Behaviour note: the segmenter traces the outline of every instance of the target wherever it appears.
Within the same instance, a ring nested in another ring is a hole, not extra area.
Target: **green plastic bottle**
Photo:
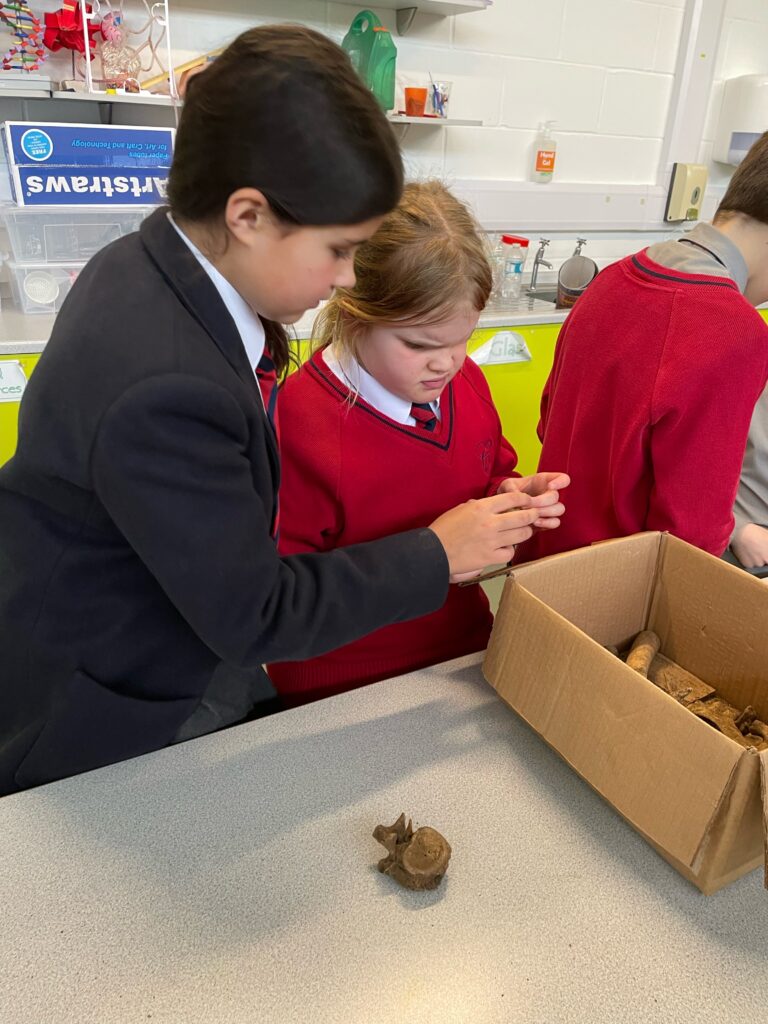
[[[384,27],[376,14],[369,10],[362,10],[355,17],[342,43],[342,47],[349,55],[352,65],[375,96],[381,107],[386,111],[394,107],[396,61],[397,50],[390,32]]]

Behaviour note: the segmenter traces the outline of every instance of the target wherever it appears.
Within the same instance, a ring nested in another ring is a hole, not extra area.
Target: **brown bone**
[[[648,676],[650,680],[681,703],[689,705],[698,700],[704,699],[715,694],[715,689],[688,671],[659,653],[654,659]]]
[[[659,651],[659,638],[654,632],[648,630],[638,633],[626,658],[627,665],[644,676],[703,720],[740,745],[764,750],[768,744],[768,726],[756,719],[756,712],[750,706],[741,712],[719,696],[714,688],[663,655]]]
[[[660,647],[660,641],[658,635],[650,630],[645,630],[637,635],[627,656],[626,664],[647,679],[651,664]]]
[[[437,887],[446,871],[451,854],[451,847],[440,833],[429,827],[421,827],[414,833],[410,819],[406,825],[405,815],[401,814],[392,826],[377,825],[372,836],[387,849],[389,855],[378,862],[379,871],[388,874],[404,887],[415,890],[433,889]]]

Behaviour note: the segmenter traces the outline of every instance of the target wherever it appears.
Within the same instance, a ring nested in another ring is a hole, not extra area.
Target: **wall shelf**
[[[50,91],[46,89],[9,89],[0,87],[0,99],[4,100],[9,99],[17,99],[21,100],[30,99],[48,99],[51,95]]]
[[[145,93],[127,94],[86,93],[56,90],[50,93],[38,90],[23,94],[8,92],[4,94],[0,90],[0,99],[3,95],[26,98],[48,98],[90,103],[141,105],[168,107],[174,106],[174,100],[169,96]],[[468,126],[482,126],[482,120],[451,118],[416,117],[391,113],[387,117],[392,124],[409,125],[419,125],[427,127]],[[180,108],[184,103],[180,98],[176,103]]]
[[[56,90],[49,94],[50,98],[61,100],[69,100],[105,103],[117,103],[138,105],[173,106],[173,101],[170,96],[145,93],[127,94],[88,93]],[[176,102],[181,104],[180,100]]]
[[[417,13],[437,15],[443,17],[486,10],[489,5],[483,0],[413,0],[409,3],[405,0],[374,0],[371,6],[375,8],[390,9],[395,9],[396,27],[399,34],[404,35],[408,32]]]
[[[451,118],[418,117],[396,114],[388,114],[388,120],[393,124],[398,125],[418,125],[426,127],[444,127],[453,126],[470,127],[483,126],[482,120]]]

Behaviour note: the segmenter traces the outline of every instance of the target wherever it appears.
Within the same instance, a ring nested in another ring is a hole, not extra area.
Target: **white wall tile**
[[[542,120],[555,120],[558,128],[570,131],[597,131],[601,105],[605,75],[604,69],[546,61],[513,59],[507,61],[504,68],[504,95],[502,107],[502,123],[511,127],[535,129]]]
[[[741,19],[745,19],[768,24],[768,4],[763,0],[728,0],[726,11],[727,17]]]
[[[472,178],[526,180],[529,174],[536,132],[489,128],[447,128],[446,132],[445,173],[448,178]]]
[[[654,59],[661,9],[656,5],[630,0],[567,0],[564,19],[560,55],[564,60],[601,66],[646,69]]]
[[[663,138],[668,114],[670,96],[673,82],[672,76],[647,74],[625,71],[609,71],[606,75],[604,100],[598,126],[600,133],[659,138]]]
[[[540,0],[536,2],[513,0],[500,0],[494,6],[485,11],[454,16],[454,44],[459,47],[493,53],[503,53],[511,55],[550,58],[557,57],[562,29],[564,0]]]
[[[721,49],[717,64],[717,78],[726,78],[755,73],[764,73],[768,67],[768,22],[762,25],[752,22],[736,20],[726,18],[721,44]]]
[[[446,138],[446,128],[411,125],[406,128],[396,128],[396,133],[400,135],[406,178],[413,180],[422,180],[428,178],[445,179],[445,164],[444,153]]]
[[[683,26],[683,10],[661,7],[659,11],[659,23],[655,54],[653,64],[653,70],[671,73],[675,71],[676,64]]]
[[[661,152],[661,142],[657,140],[595,135],[574,135],[559,138],[555,179],[562,182],[645,183],[655,181]]]
[[[660,139],[665,126],[685,0],[498,0],[486,11],[445,18],[418,14],[407,36],[396,35],[394,10],[379,10],[398,47],[398,85],[427,80],[427,72],[452,81],[451,115],[484,121],[484,129],[411,128],[401,142],[409,174],[442,178],[528,180],[536,126],[541,120],[555,119],[559,146],[556,179],[562,182],[655,183]],[[315,26],[340,42],[362,4],[303,0],[222,0],[222,10],[214,9],[211,0],[173,0],[172,34],[179,61],[223,44],[251,25],[279,21],[298,21]],[[748,44],[752,61],[756,52],[768,54],[768,42],[745,43],[737,28],[748,23],[729,18],[728,27],[735,26],[730,53],[739,59]],[[730,7],[745,13],[752,0],[730,0]],[[41,0],[56,6],[59,0]]]
[[[258,0],[254,4],[244,0],[226,0],[226,15],[218,15],[212,11],[210,0],[173,0],[171,15],[171,39],[175,51],[185,51],[180,61],[225,44],[247,29],[259,24],[282,22],[299,22],[321,30],[325,30],[325,4],[312,0]]]

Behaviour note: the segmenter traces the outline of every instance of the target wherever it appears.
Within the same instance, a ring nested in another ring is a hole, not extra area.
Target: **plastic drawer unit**
[[[7,206],[2,212],[14,261],[19,264],[66,263],[84,263],[107,244],[137,229],[144,218],[154,207],[122,209],[111,208],[88,210],[37,207],[27,208]]]
[[[9,260],[8,265],[12,295],[18,308],[28,314],[57,312],[85,263],[21,265]]]

